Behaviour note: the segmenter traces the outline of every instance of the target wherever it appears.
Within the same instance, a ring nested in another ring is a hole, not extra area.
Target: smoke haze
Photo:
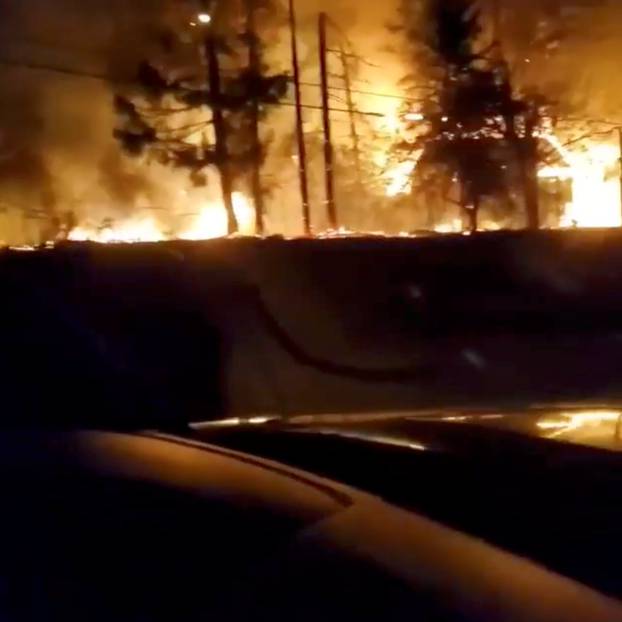
[[[113,138],[112,84],[101,76],[122,80],[132,75],[139,60],[150,57],[168,5],[162,0],[0,0],[0,239],[9,243],[36,242],[49,219],[73,210],[79,220],[99,221],[150,208],[160,219],[168,220],[167,211],[185,212],[190,204],[217,195],[217,183],[201,191],[192,188],[181,174],[123,156]],[[597,2],[522,0],[499,0],[506,16],[503,35],[523,84],[564,99],[569,109],[615,118],[621,105],[617,63],[622,51],[616,28],[622,15],[622,3],[615,0]],[[381,2],[358,0],[297,0],[305,104],[319,106],[316,15],[323,10],[330,16],[329,47],[344,47],[357,57],[352,63],[353,104],[357,110],[385,116],[356,116],[356,127],[363,142],[376,140],[376,160],[390,140],[400,102],[399,80],[412,70],[404,53],[404,42],[386,27],[397,20],[398,0]],[[293,130],[293,109],[290,104],[272,112],[262,131],[271,141],[271,154],[265,168],[265,182],[269,192],[269,220],[272,231],[299,232],[300,222]],[[334,134],[338,148],[346,152],[352,147],[350,119],[343,111],[346,107],[340,58],[334,54],[330,57]],[[268,61],[275,71],[290,70],[288,32],[282,27],[278,43],[268,52]],[[316,109],[305,109],[305,127],[313,156],[319,143],[320,115]],[[322,177],[316,162],[312,188],[315,222],[323,226]],[[561,15],[560,33],[545,34],[552,17]],[[573,12],[577,5],[588,5],[585,15],[572,22]],[[542,37],[544,42],[534,53],[532,33]]]

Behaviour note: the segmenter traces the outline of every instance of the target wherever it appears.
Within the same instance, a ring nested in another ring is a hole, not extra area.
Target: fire
[[[200,240],[227,236],[227,219],[223,204],[210,202],[200,207],[197,213],[190,222],[180,228],[177,233],[167,233],[165,227],[152,216],[130,218],[118,221],[110,222],[102,226],[95,226],[83,225],[72,230],[69,234],[68,239],[74,241],[90,241],[103,243],[155,242],[171,239]],[[240,233],[246,235],[253,235],[255,228],[255,213],[253,207],[242,193],[234,192],[232,196],[234,212],[239,226]]]
[[[227,234],[227,217],[225,211],[222,207],[214,205],[205,205],[200,211],[188,228],[182,231],[178,237],[187,240],[201,240],[222,237]]]
[[[548,135],[544,137],[556,150],[564,162],[562,166],[543,167],[539,172],[540,179],[550,179],[569,180],[572,190],[572,199],[565,207],[560,223],[561,227],[616,227],[622,225],[622,213],[620,205],[620,192],[619,181],[610,174],[619,162],[619,152],[615,146],[609,144],[585,142],[580,151],[572,151],[564,147],[556,136]]]
[[[619,147],[610,143],[598,142],[586,138],[571,149],[565,146],[562,141],[551,131],[541,133],[540,138],[551,145],[561,161],[562,165],[542,167],[537,174],[541,180],[564,180],[570,183],[572,199],[565,205],[557,226],[564,228],[571,227],[622,227],[622,214],[620,181],[616,174],[620,163]],[[378,153],[375,159],[378,165],[384,167],[385,195],[390,198],[410,193],[412,188],[412,177],[422,153],[417,152],[408,160],[389,166],[388,154]],[[385,117],[385,126],[390,132],[398,133],[404,129],[404,120],[419,121],[425,118],[420,112],[412,111],[401,117],[398,110],[393,110]],[[438,224],[435,229],[438,233],[451,233],[463,230],[460,218]],[[501,225],[490,221],[483,229],[499,229]]]
[[[92,241],[102,243],[155,242],[164,240],[165,238],[156,221],[150,217],[139,220],[132,219],[115,224],[112,223],[108,226],[94,227],[92,228],[85,226],[78,227],[70,232],[68,238],[73,241]]]
[[[613,227],[622,226],[621,196],[618,176],[619,156],[617,145],[586,140],[569,150],[551,131],[540,137],[553,147],[561,164],[542,167],[537,174],[541,180],[560,180],[569,183],[573,198],[564,206],[558,227]],[[206,200],[182,190],[180,194],[182,203],[172,208],[171,212],[160,218],[157,212],[144,212],[121,219],[99,222],[84,222],[69,232],[68,239],[74,241],[91,241],[101,243],[157,242],[171,239],[202,240],[228,236],[226,212],[220,200]],[[407,161],[391,162],[390,151],[378,149],[374,155],[375,163],[383,168],[383,193],[390,198],[410,194],[412,187],[412,178],[422,152],[414,152]],[[233,192],[232,197],[234,211],[241,235],[255,235],[255,207],[242,192]],[[436,224],[433,230],[438,233],[460,233],[463,229],[463,219],[449,214],[443,221]],[[505,224],[481,217],[480,228],[484,230],[497,230]],[[370,234],[370,232],[339,230],[325,232],[326,237]],[[370,235],[386,235],[374,230]],[[180,214],[183,205],[184,216]]]
[[[406,194],[410,193],[412,186],[411,177],[416,165],[416,160],[409,160],[400,163],[386,172],[384,176],[386,181],[386,185],[385,192],[387,197],[394,197],[402,194]]]
[[[180,239],[193,240],[200,240],[227,236],[227,219],[225,209],[219,204],[208,204],[203,206],[193,222],[176,237]],[[245,196],[239,192],[234,192],[232,196],[233,207],[240,233],[253,236],[255,227],[255,215],[254,210]]]
[[[436,226],[433,230],[437,233],[458,233],[462,231],[463,227],[462,219],[458,218],[454,218]]]
[[[373,104],[377,107],[381,105],[385,107],[382,121],[377,128],[379,137],[383,135],[384,139],[378,139],[372,155],[372,159],[377,167],[384,170],[382,177],[385,196],[391,198],[410,193],[412,188],[412,175],[422,154],[421,150],[416,151],[406,160],[396,163],[392,162],[390,156],[391,146],[396,137],[404,131],[404,121],[424,120],[423,114],[413,113],[401,114],[398,103],[387,100],[382,102]]]

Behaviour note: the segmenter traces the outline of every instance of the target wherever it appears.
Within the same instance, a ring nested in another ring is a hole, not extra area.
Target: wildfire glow
[[[386,195],[389,197],[394,197],[403,194],[408,194],[412,188],[411,175],[417,163],[413,160],[408,160],[400,163],[386,172],[385,174],[385,178],[387,182],[386,189]]]
[[[620,196],[619,181],[610,174],[619,161],[619,151],[614,145],[599,143],[583,143],[581,151],[571,151],[563,146],[555,136],[547,134],[544,138],[553,146],[564,161],[562,166],[545,167],[539,171],[539,178],[546,179],[570,180],[572,191],[572,200],[566,204],[560,223],[561,227],[614,227],[622,225],[622,214],[620,206]]]
[[[458,218],[454,218],[438,225],[434,229],[436,233],[457,233],[462,231],[463,226],[462,219]]]
[[[227,222],[226,213],[222,205],[207,204],[200,211],[198,215],[188,228],[182,231],[177,237],[188,240],[198,240],[215,238],[227,235]],[[238,223],[240,233],[250,235],[254,234],[255,218],[254,210],[244,195],[239,192],[234,192],[232,196],[234,212]]]
[[[129,219],[109,226],[95,227],[91,228],[84,226],[73,229],[69,234],[69,239],[73,241],[93,241],[101,243],[146,242],[154,242],[161,241],[165,239],[156,221],[150,217],[138,220],[134,219]]]
[[[552,146],[562,164],[554,166],[547,166],[540,169],[538,175],[541,180],[559,180],[569,183],[572,198],[563,207],[561,215],[556,225],[563,228],[576,227],[622,227],[622,215],[620,185],[618,170],[620,154],[618,145],[585,139],[576,144],[572,149],[565,146],[557,135],[547,131],[539,137]],[[412,176],[421,154],[414,154],[411,159],[389,166],[388,155],[379,153],[375,159],[377,164],[385,168],[384,179],[385,195],[390,198],[409,194],[412,189]],[[385,131],[396,133],[403,129],[403,120],[414,121],[423,120],[423,114],[414,111],[400,117],[399,111],[391,110],[385,116]],[[462,220],[455,218],[438,224],[434,229],[439,233],[454,233],[462,230]],[[485,227],[481,222],[481,228],[489,230],[502,228],[502,223],[488,222]]]
[[[219,206],[211,205],[207,205],[202,208],[198,214],[186,229],[182,230],[178,237],[187,240],[195,240],[210,239],[225,236],[227,233],[227,218],[224,209]]]
[[[207,203],[200,208],[195,216],[175,234],[167,234],[164,226],[151,216],[140,218],[130,218],[112,222],[104,226],[92,226],[82,225],[72,230],[67,238],[73,241],[90,241],[102,243],[155,242],[173,238],[189,240],[201,240],[227,236],[228,231],[226,213],[221,203]],[[255,222],[255,216],[253,207],[242,193],[234,192],[232,196],[234,210],[241,234],[250,235],[254,234]]]

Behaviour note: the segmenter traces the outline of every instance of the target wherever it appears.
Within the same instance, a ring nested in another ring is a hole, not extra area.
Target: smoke
[[[148,0],[33,0],[0,0],[0,141],[0,239],[9,243],[36,242],[49,234],[54,222],[71,211],[79,222],[99,223],[153,207],[157,218],[171,221],[165,211],[192,212],[187,202],[214,199],[219,189],[213,178],[202,194],[191,188],[184,173],[162,169],[159,165],[125,157],[112,137],[115,120],[111,101],[113,84],[99,78],[108,76],[121,81],[132,76],[139,61],[153,55],[161,25],[172,17],[165,12],[171,3]],[[352,77],[354,90],[398,94],[397,83],[404,73],[398,56],[387,50],[393,44],[386,25],[394,19],[397,2],[365,3],[354,0],[297,0],[303,82],[318,84],[317,13],[325,10],[331,17],[330,46],[351,45],[351,51],[362,59]],[[271,141],[272,154],[263,173],[268,192],[269,220],[273,231],[300,232],[295,152],[292,140],[293,107],[287,106],[271,112],[263,129],[264,138]],[[283,26],[277,41],[268,52],[267,61],[273,71],[291,71],[288,32]],[[396,109],[397,100],[354,94],[355,108],[384,114]],[[335,142],[346,150],[350,144],[347,114],[334,112]],[[321,126],[318,110],[305,109],[305,126],[312,151]],[[317,227],[323,224],[319,161],[314,196]],[[303,98],[309,107],[320,105],[320,94],[316,86],[304,86]],[[360,117],[357,122],[362,133],[372,124],[375,132],[384,119]],[[335,90],[331,105],[336,109],[344,109],[343,96]],[[331,58],[331,71],[336,75],[343,71],[338,59]],[[333,76],[333,86],[342,87],[342,80]]]
[[[532,91],[539,92],[560,105],[563,111],[594,118],[616,118],[622,105],[618,59],[622,53],[622,41],[619,36],[618,25],[622,17],[622,3],[616,0],[499,0],[501,15],[501,32],[506,52],[510,57],[517,76],[523,85]]]
[[[155,3],[142,0],[126,3],[115,0],[32,0],[24,2],[0,0],[0,9],[3,19],[0,25],[0,212],[0,239],[9,243],[38,242],[42,236],[52,235],[59,222],[71,211],[78,220],[114,218],[133,209],[143,196],[154,201],[154,171],[123,156],[112,136],[115,121],[112,106],[112,85],[107,78],[123,79],[134,73],[137,62],[146,54],[157,30],[158,13],[146,10]]]
[[[302,92],[304,124],[309,160],[311,211],[313,227],[320,230],[327,225],[324,195],[324,174],[321,144],[322,136],[320,77],[318,54],[318,14],[324,11],[328,16],[328,56],[332,136],[336,151],[338,175],[336,180],[340,221],[350,227],[383,228],[380,223],[372,224],[364,214],[372,211],[372,205],[383,197],[377,193],[378,172],[364,180],[365,192],[361,192],[363,185],[355,184],[353,158],[354,140],[344,77],[344,66],[338,52],[342,47],[348,55],[348,64],[355,126],[362,157],[361,169],[373,168],[375,159],[382,160],[394,135],[397,112],[402,103],[399,82],[410,71],[401,53],[402,41],[387,27],[397,21],[399,0],[388,0],[384,2],[365,2],[357,0],[297,0],[298,43],[303,85]],[[297,171],[297,149],[293,138],[294,112],[291,106],[271,113],[270,124],[275,133],[274,148],[266,165],[267,179],[271,184],[270,216],[286,233],[299,233],[301,229],[300,206]],[[291,71],[288,31],[283,29],[280,45],[270,53],[270,65],[281,70]],[[353,192],[353,186],[358,186],[358,192]]]
[[[154,0],[0,0],[0,185],[0,240],[12,243],[39,241],[42,230],[71,210],[79,221],[97,222],[155,208],[155,216],[175,228],[169,212],[185,213],[200,201],[216,198],[219,189],[212,176],[207,189],[192,189],[185,174],[124,156],[112,136],[115,121],[112,104],[113,84],[100,78],[106,76],[122,81],[132,76],[139,61],[153,54],[162,24],[170,19],[165,8],[173,3]],[[403,103],[400,80],[414,71],[401,36],[387,27],[397,22],[400,0],[369,2],[361,0],[297,0],[303,86],[305,129],[312,158],[312,192],[314,221],[319,228],[324,224],[320,141],[321,131],[319,78],[316,17],[321,10],[330,15],[329,46],[353,54],[349,65],[354,109],[379,116],[357,114],[355,126],[367,158],[380,166],[395,134],[397,111]],[[567,107],[594,116],[615,117],[621,106],[617,61],[622,55],[622,44],[615,31],[622,15],[622,3],[616,0],[587,3],[556,0],[498,0],[507,17],[503,20],[504,40],[522,83],[553,99],[563,99]],[[271,110],[261,131],[272,147],[264,172],[271,230],[294,234],[301,230],[295,141],[293,137],[294,110],[291,104]],[[333,134],[341,170],[347,169],[353,145],[351,118],[347,112],[343,62],[336,53],[329,57]],[[290,71],[289,35],[284,25],[267,51],[266,60],[272,71]],[[360,197],[348,202],[347,190],[341,188],[340,210],[348,222],[360,207]],[[583,14],[574,10],[578,4],[590,4]],[[409,228],[405,219],[398,228]]]

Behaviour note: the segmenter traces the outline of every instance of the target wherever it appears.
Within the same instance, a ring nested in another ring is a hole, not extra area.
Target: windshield
[[[0,51],[3,96],[0,111],[0,240],[7,248],[0,271],[8,301],[6,326],[12,326],[4,363],[8,390],[33,413],[43,412],[48,396],[71,379],[64,405],[99,407],[89,395],[106,395],[104,412],[123,401],[159,420],[172,415],[185,421],[234,416],[401,411],[424,407],[513,407],[544,403],[615,403],[622,395],[616,361],[622,352],[620,152],[617,65],[619,2],[393,1],[383,3],[343,0],[331,7],[304,0],[286,6],[271,0],[260,11],[239,2],[10,1],[3,0]],[[50,379],[37,398],[29,389],[32,376]],[[557,431],[560,439],[579,432],[575,423]]]

